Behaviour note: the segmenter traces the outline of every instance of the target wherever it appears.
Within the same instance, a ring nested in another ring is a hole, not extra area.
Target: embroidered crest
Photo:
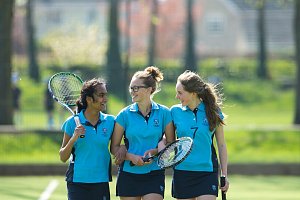
[[[202,123],[204,126],[208,126],[209,124],[207,118],[204,118],[202,122]]]
[[[105,137],[107,134],[107,128],[103,128],[102,131],[102,133]]]
[[[154,119],[154,125],[155,127],[159,127],[159,120],[158,119]]]

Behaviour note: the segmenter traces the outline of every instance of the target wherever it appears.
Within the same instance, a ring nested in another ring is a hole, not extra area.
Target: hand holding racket
[[[80,94],[83,84],[83,82],[80,77],[75,74],[68,72],[60,72],[55,74],[50,78],[50,79],[48,83],[48,89],[53,96],[54,99],[59,103],[70,111],[74,117],[75,122],[77,126],[81,125],[79,118],[77,114],[77,109],[75,109],[75,112],[70,108],[76,106],[76,100],[79,98]],[[80,135],[81,139],[82,138],[86,137],[84,135]]]
[[[225,176],[221,176],[220,179],[220,183],[221,187],[225,186],[226,181],[226,177]],[[226,193],[223,191],[221,191],[222,195],[222,200],[226,200]]]
[[[158,157],[157,162],[158,166],[163,169],[173,167],[177,165],[181,162],[188,156],[191,151],[193,143],[193,140],[189,137],[182,137],[169,144],[162,150],[156,154],[151,156],[147,156],[143,158],[144,163],[145,162],[149,162],[156,157]],[[130,164],[131,166],[135,166],[134,165],[131,161]]]

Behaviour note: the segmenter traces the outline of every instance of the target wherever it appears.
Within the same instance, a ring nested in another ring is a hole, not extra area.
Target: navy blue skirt
[[[152,193],[160,194],[163,198],[164,197],[165,185],[165,175],[164,170],[158,170],[145,174],[138,174],[130,173],[122,171],[119,171],[117,179],[116,190],[116,194],[117,196],[126,197],[134,197],[143,196]]]
[[[79,183],[67,182],[68,196],[68,200],[110,200],[110,194],[109,183]]]
[[[190,171],[178,170],[174,170],[172,185],[172,196],[175,198],[183,199],[194,198],[203,195],[213,195],[218,196],[218,192],[219,188],[218,183],[218,173],[216,172],[204,172]]]

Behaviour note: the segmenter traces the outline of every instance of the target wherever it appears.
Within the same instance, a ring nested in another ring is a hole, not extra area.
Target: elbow
[[[60,160],[64,163],[66,163],[67,160],[69,160],[60,156]]]
[[[60,159],[63,163],[67,163],[65,162],[69,159],[64,156],[62,151],[60,151],[60,153],[59,151]]]

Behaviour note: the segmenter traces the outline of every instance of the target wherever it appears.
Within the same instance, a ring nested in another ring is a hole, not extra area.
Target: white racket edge
[[[189,137],[182,137],[178,139],[177,142],[180,142],[185,141],[185,143],[189,145],[185,146],[187,147],[188,151],[184,151],[186,152],[180,156],[183,158],[178,161],[174,163],[172,163],[165,165],[165,164],[160,162],[160,157],[163,157],[164,152],[160,155],[158,160],[157,161],[157,162],[160,167],[160,168],[164,169],[176,166],[177,165],[183,161],[189,154],[192,148],[193,144],[193,140]],[[165,148],[166,149],[168,149],[172,144],[172,143]]]
[[[76,115],[75,114],[74,118],[76,125],[76,126],[80,126],[81,124],[78,116]]]

